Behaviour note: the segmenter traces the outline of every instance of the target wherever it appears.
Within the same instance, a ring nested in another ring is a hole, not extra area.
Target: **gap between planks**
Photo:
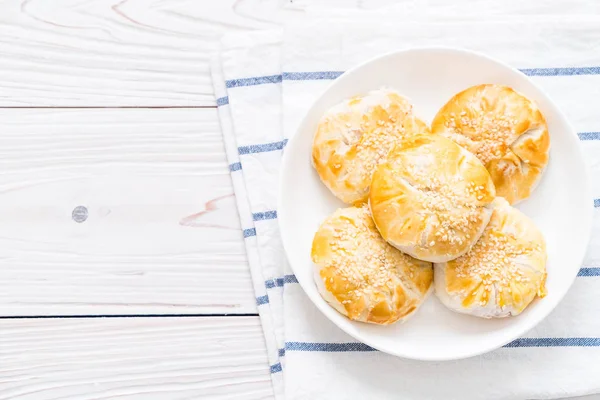
[[[243,313],[239,314],[214,313],[210,314],[101,314],[79,315],[34,315],[4,316],[0,316],[0,320],[29,319],[89,319],[110,318],[114,319],[119,318],[195,318],[218,317],[258,317],[259,313]]]
[[[0,106],[0,110],[5,109],[214,109],[218,107],[215,105],[206,105],[204,106]]]

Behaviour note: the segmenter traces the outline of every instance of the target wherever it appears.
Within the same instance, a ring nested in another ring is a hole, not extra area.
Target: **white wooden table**
[[[284,19],[283,1],[265,0],[4,0],[0,6],[0,399],[199,398],[272,398],[269,370],[220,132],[208,67],[209,56],[224,31],[262,28]]]
[[[269,369],[245,256],[244,247],[220,133],[208,69],[209,55],[224,32],[273,26],[302,12],[286,6],[286,0],[0,0],[0,399],[33,399],[168,398],[255,399],[272,398]],[[360,0],[341,2],[348,6],[363,6]]]

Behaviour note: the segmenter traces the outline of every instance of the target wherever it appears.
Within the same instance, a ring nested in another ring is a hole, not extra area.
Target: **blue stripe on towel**
[[[281,372],[282,370],[281,362],[270,366],[270,371],[273,375],[273,373]]]
[[[600,132],[580,132],[579,134],[578,132],[579,139],[584,141],[593,140],[600,140]]]
[[[594,207],[600,207],[600,199],[594,199]]]
[[[509,348],[548,347],[600,347],[600,338],[594,337],[584,338],[586,337],[574,337],[572,338],[518,338],[502,347]],[[322,343],[300,342],[286,342],[285,347],[286,351],[315,352],[371,352],[377,350],[363,343]]]
[[[585,267],[580,269],[577,276],[582,277],[591,277],[600,276],[600,268],[596,267]]]
[[[265,285],[267,289],[270,289],[276,287],[283,287],[285,283],[286,284],[294,283],[298,283],[297,278],[293,275],[285,275],[284,277],[280,278],[275,278],[265,281]]]
[[[600,347],[600,338],[594,337],[587,338],[581,337],[573,337],[571,338],[519,338],[504,346],[507,348],[530,347]]]
[[[218,107],[223,106],[229,104],[229,101],[228,96],[224,96],[226,97],[221,97],[216,99],[217,108]]]
[[[331,80],[335,79],[341,75],[344,71],[310,71],[308,72],[284,72],[283,74],[245,78],[228,80],[225,82],[227,88],[241,87],[254,86],[258,85],[280,83],[284,80],[297,80],[301,81],[316,80]]]
[[[366,352],[377,351],[364,343],[321,343],[299,342],[286,342],[285,347],[286,351],[297,351],[320,352]]]
[[[590,67],[570,67],[548,68],[541,68],[521,69],[519,70],[528,76],[567,76],[590,75],[596,75],[600,74],[600,67],[594,66]]]
[[[256,229],[254,228],[250,228],[248,229],[244,229],[243,232],[243,237],[246,238],[254,236],[256,236]]]
[[[264,295],[256,298],[256,302],[259,306],[264,304],[268,304],[269,302],[269,300],[268,295]]]
[[[266,84],[280,83],[284,80],[306,81],[315,80],[331,80],[335,79],[341,75],[344,71],[306,71],[304,72],[283,72],[282,74],[245,78],[233,79],[225,81],[227,88],[251,86]],[[593,75],[600,75],[600,66],[590,66],[588,67],[561,67],[539,68],[528,68],[520,69],[521,72],[528,76],[570,76]]]
[[[278,349],[278,353],[279,357],[284,357],[285,355],[285,348],[280,348],[282,349]]]
[[[286,145],[289,140],[285,139],[277,142],[275,142],[260,144],[245,146],[240,146],[238,149],[238,154],[242,155],[274,151],[278,150],[282,150]]]
[[[269,289],[277,287],[282,287],[283,285],[283,278],[274,278],[276,279],[272,279],[265,281],[265,285],[267,289]]]
[[[242,166],[240,162],[236,162],[229,165],[229,168],[230,172],[234,172],[242,169]]]
[[[277,217],[277,211],[273,210],[269,211],[262,212],[254,213],[253,214],[253,220],[256,221],[265,220],[276,219]]]
[[[343,71],[315,71],[313,72],[284,72],[282,75],[282,79],[285,80],[305,81],[310,80],[332,80],[338,77],[343,74]]]
[[[269,76],[263,76],[246,78],[234,79],[225,81],[226,87],[227,88],[241,87],[250,86],[273,83],[280,83],[282,80],[282,75],[271,75]]]

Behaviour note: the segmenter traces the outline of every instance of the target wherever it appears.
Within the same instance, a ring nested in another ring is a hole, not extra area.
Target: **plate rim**
[[[299,140],[299,133],[306,124],[309,117],[325,95],[329,92],[339,79],[368,65],[399,54],[405,53],[434,51],[439,52],[458,53],[481,58],[507,69],[519,75],[535,88],[545,101],[550,104],[568,127],[570,132],[561,133],[571,135],[576,141],[577,156],[585,160],[581,143],[569,119],[546,92],[521,71],[504,62],[483,53],[463,48],[448,46],[416,46],[390,51],[368,59],[345,71],[338,77],[328,84],[315,99],[302,118],[294,132],[293,136],[289,138],[285,148],[290,149]],[[340,329],[355,339],[381,352],[402,358],[424,361],[447,361],[464,359],[474,357],[500,348],[521,336],[536,326],[555,310],[557,305],[561,303],[571,288],[577,276],[578,268],[572,275],[562,294],[556,299],[555,303],[544,313],[530,317],[530,321],[501,343],[493,342],[489,345],[460,355],[437,356],[433,355],[423,355],[418,357],[413,354],[408,355],[403,352],[380,348],[377,344],[359,333],[350,332],[335,321],[329,314],[337,311],[324,301],[320,302],[313,300],[303,283],[303,279],[298,279],[299,284],[306,295],[319,311],[330,321]],[[286,259],[295,275],[296,269],[288,254],[289,245],[288,241],[283,233],[288,231],[285,211],[281,212],[284,208],[282,201],[284,190],[284,171],[290,168],[288,152],[284,149],[279,170],[277,198],[278,222],[279,232]],[[584,195],[589,199],[589,204],[584,212],[585,216],[584,225],[580,231],[585,234],[582,253],[577,259],[577,265],[581,266],[585,258],[587,248],[591,239],[593,214],[594,210],[591,186],[591,175],[589,166],[583,161],[584,167],[581,172],[580,178],[583,182]],[[434,295],[433,282],[429,297]]]

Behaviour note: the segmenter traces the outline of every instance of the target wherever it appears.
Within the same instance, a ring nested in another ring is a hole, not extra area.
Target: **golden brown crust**
[[[487,207],[495,197],[495,190],[489,174],[476,157],[452,141],[439,135],[420,135],[406,139],[389,154],[387,161],[378,167],[373,177],[370,195],[370,205],[375,223],[384,239],[407,254],[420,259],[435,262],[441,262],[455,258],[467,252],[477,240],[489,219],[492,211]]]
[[[429,292],[433,279],[432,265],[405,255],[385,242],[379,234],[373,222],[367,206],[339,209],[324,221],[314,236],[311,255],[315,266],[315,279],[319,290],[324,299],[339,312],[353,320],[378,324],[390,324],[407,317],[414,313]]]
[[[546,263],[546,248],[543,236],[532,221],[500,197],[493,202],[494,210],[490,221],[479,241],[468,253],[461,257],[444,264],[436,264],[436,292],[442,301],[453,310],[482,317],[501,317],[520,314],[536,296],[545,297]]]
[[[377,165],[383,161],[392,147],[404,137],[420,133],[429,133],[429,127],[422,121],[417,119],[413,114],[412,106],[409,101],[393,90],[382,89],[371,92],[364,96],[356,96],[333,107],[324,115],[319,124],[314,138],[312,156],[313,164],[324,184],[331,190],[333,194],[347,204],[358,204],[366,201],[373,172]]]
[[[438,112],[432,123],[432,133],[445,135],[473,153],[484,163],[495,183],[497,194],[505,198],[512,204],[529,197],[536,185],[548,161],[550,141],[547,125],[544,117],[534,102],[507,86],[491,84],[484,84],[469,88],[453,96]]]

